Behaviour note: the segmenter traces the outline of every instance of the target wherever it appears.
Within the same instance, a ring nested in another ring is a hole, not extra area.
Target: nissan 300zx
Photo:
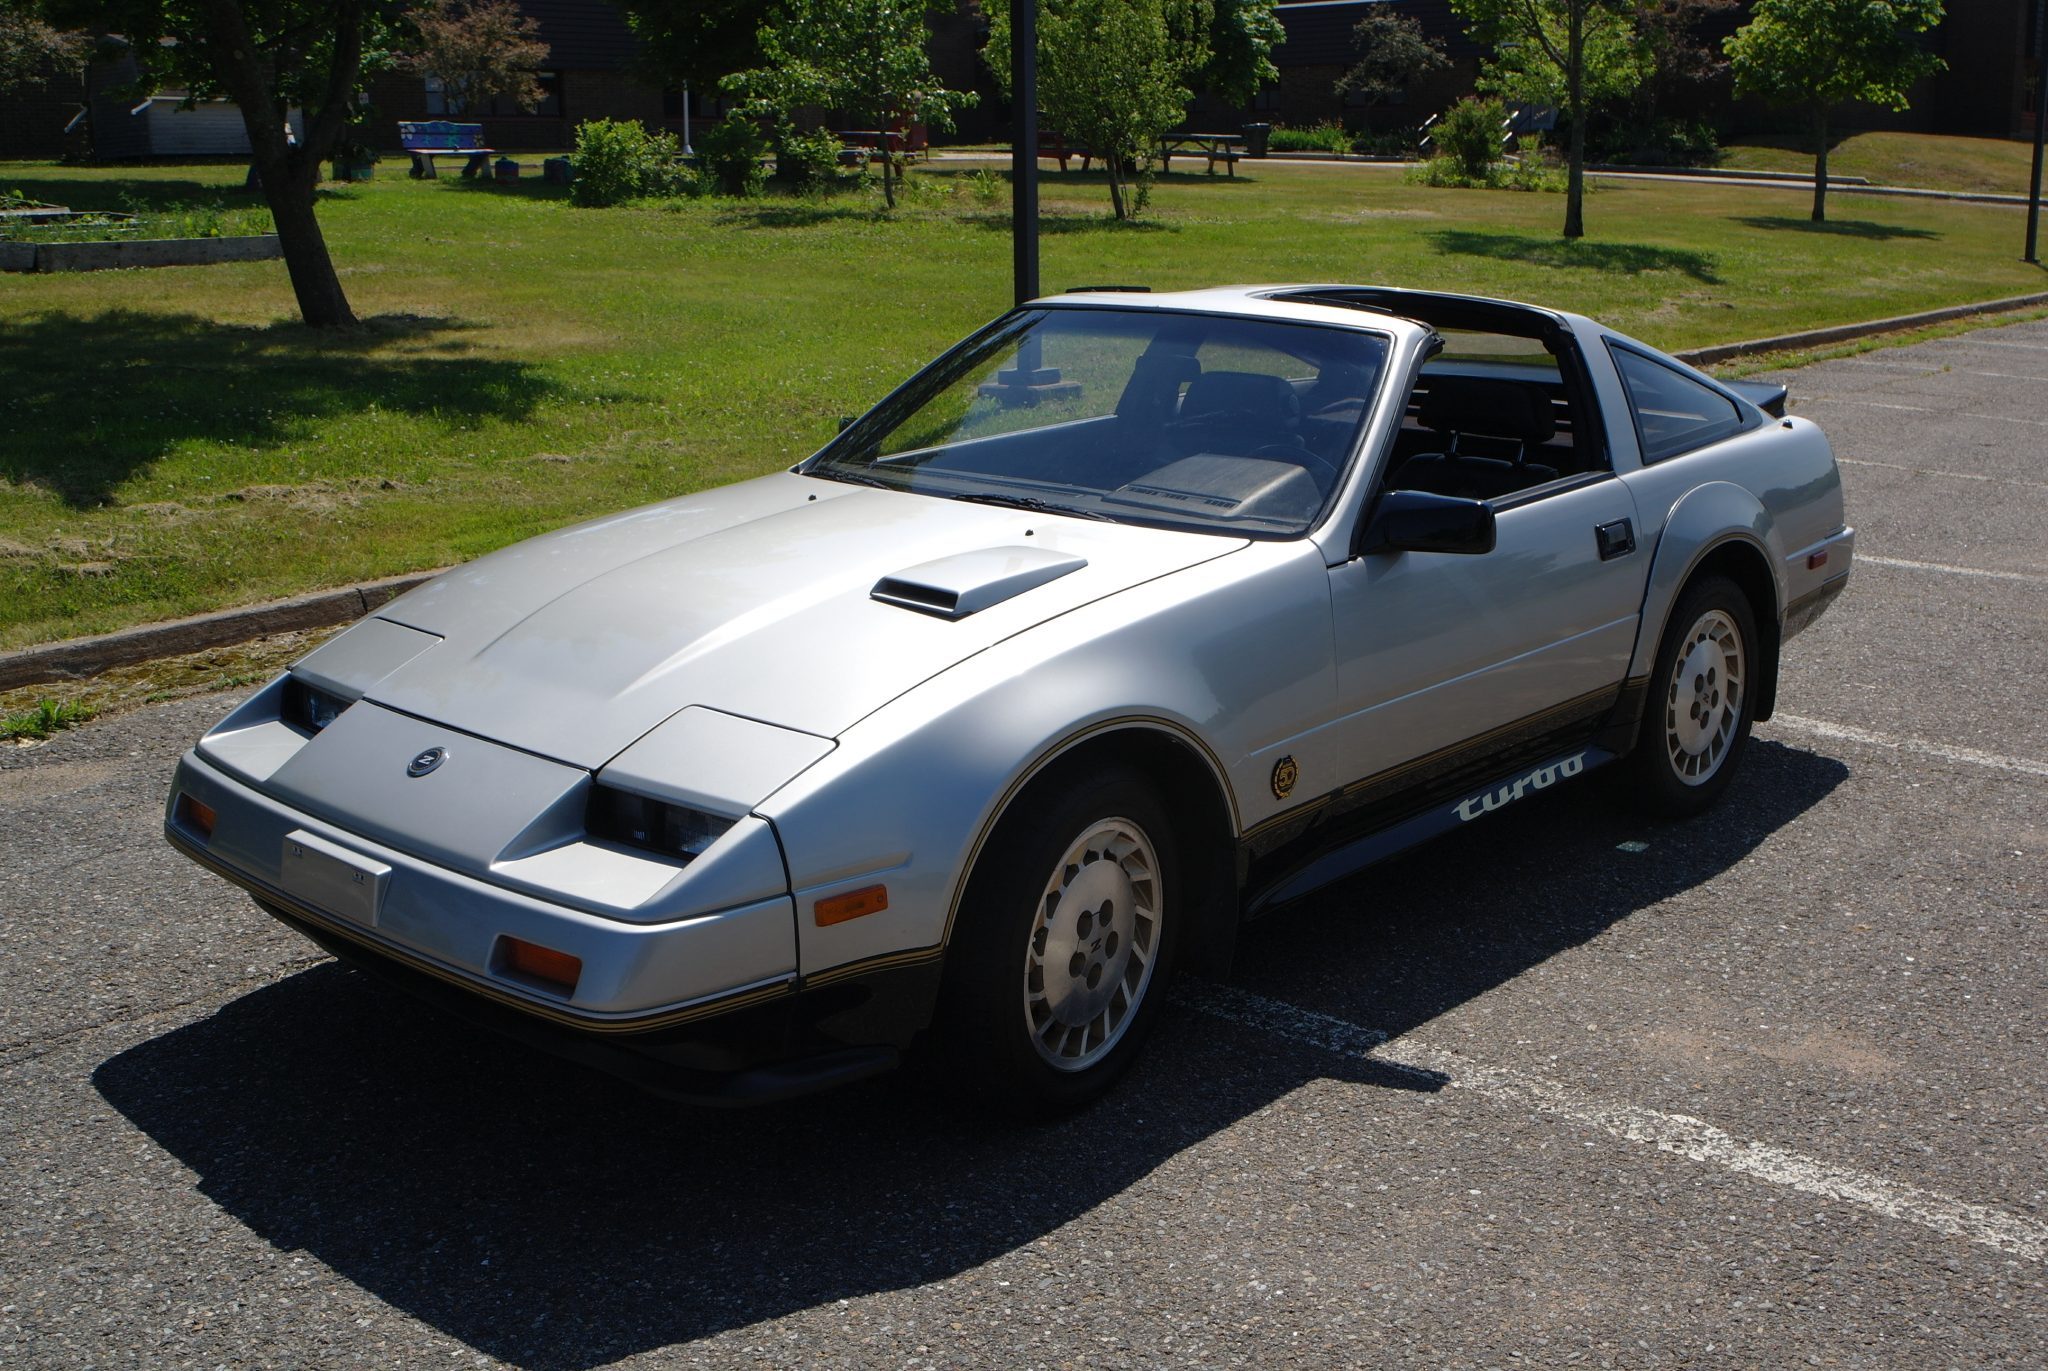
[[[1104,1089],[1139,1049],[1175,970],[1223,975],[1240,922],[1400,849],[1602,767],[1659,813],[1698,813],[1729,785],[1752,725],[1773,711],[1781,650],[1846,586],[1854,543],[1830,446],[1773,385],[1722,383],[1583,317],[1507,302],[1378,288],[1297,285],[1164,294],[1077,292],[1017,308],[946,352],[794,469],[572,527],[489,555],[413,590],[312,652],[210,730],[179,764],[165,816],[169,841],[333,953],[544,1047],[690,1099],[763,1099],[866,1075],[925,1045],[970,1084],[1028,1108],[1070,1106]]]

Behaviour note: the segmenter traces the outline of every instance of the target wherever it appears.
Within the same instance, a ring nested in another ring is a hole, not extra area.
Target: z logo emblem
[[[414,778],[422,777],[437,769],[447,757],[447,750],[442,747],[432,747],[418,754],[407,767],[407,776]]]

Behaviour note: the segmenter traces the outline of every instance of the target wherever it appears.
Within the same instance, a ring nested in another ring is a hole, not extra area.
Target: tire
[[[1631,799],[1665,817],[1688,817],[1709,808],[1730,784],[1749,736],[1760,662],[1754,616],[1747,598],[1735,583],[1722,576],[1708,576],[1689,585],[1674,607],[1658,651],[1636,743],[1629,760]]]
[[[937,1031],[953,1087],[1010,1111],[1031,1116],[1065,1112],[1099,1096],[1130,1066],[1155,1020],[1170,974],[1184,900],[1170,817],[1155,788],[1134,770],[1119,768],[1047,773],[1006,817],[975,867],[950,946]]]

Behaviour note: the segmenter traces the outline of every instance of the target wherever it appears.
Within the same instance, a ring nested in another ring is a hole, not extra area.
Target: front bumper
[[[179,764],[166,815],[166,836],[180,851],[253,894],[261,904],[327,943],[333,939],[522,1015],[594,1035],[643,1034],[791,995],[796,989],[794,904],[786,895],[663,923],[626,923],[484,882],[360,837],[268,797],[191,752]],[[389,870],[373,912],[366,920],[293,885],[285,870],[285,847],[295,833]],[[521,939],[580,959],[582,971],[571,991],[532,982],[506,967],[504,940]],[[181,811],[180,796],[187,796],[215,813],[211,834],[201,832]]]

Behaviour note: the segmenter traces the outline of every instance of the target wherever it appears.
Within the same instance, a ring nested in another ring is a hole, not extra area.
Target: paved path
[[[694,1114],[477,1036],[335,967],[160,843],[157,815],[172,758],[227,702],[185,701],[0,756],[0,1365],[990,1365],[2039,1367],[2048,1341],[2048,861],[2048,410],[2048,325],[2035,322],[1793,372],[1794,407],[1827,423],[1843,456],[1865,563],[1849,596],[1789,653],[1782,702],[1724,808],[1700,822],[1646,826],[1569,790],[1507,812],[1252,928],[1234,985],[1189,987],[1141,1071],[1112,1099],[1065,1125],[1020,1131],[961,1116],[905,1076],[758,1114]]]

